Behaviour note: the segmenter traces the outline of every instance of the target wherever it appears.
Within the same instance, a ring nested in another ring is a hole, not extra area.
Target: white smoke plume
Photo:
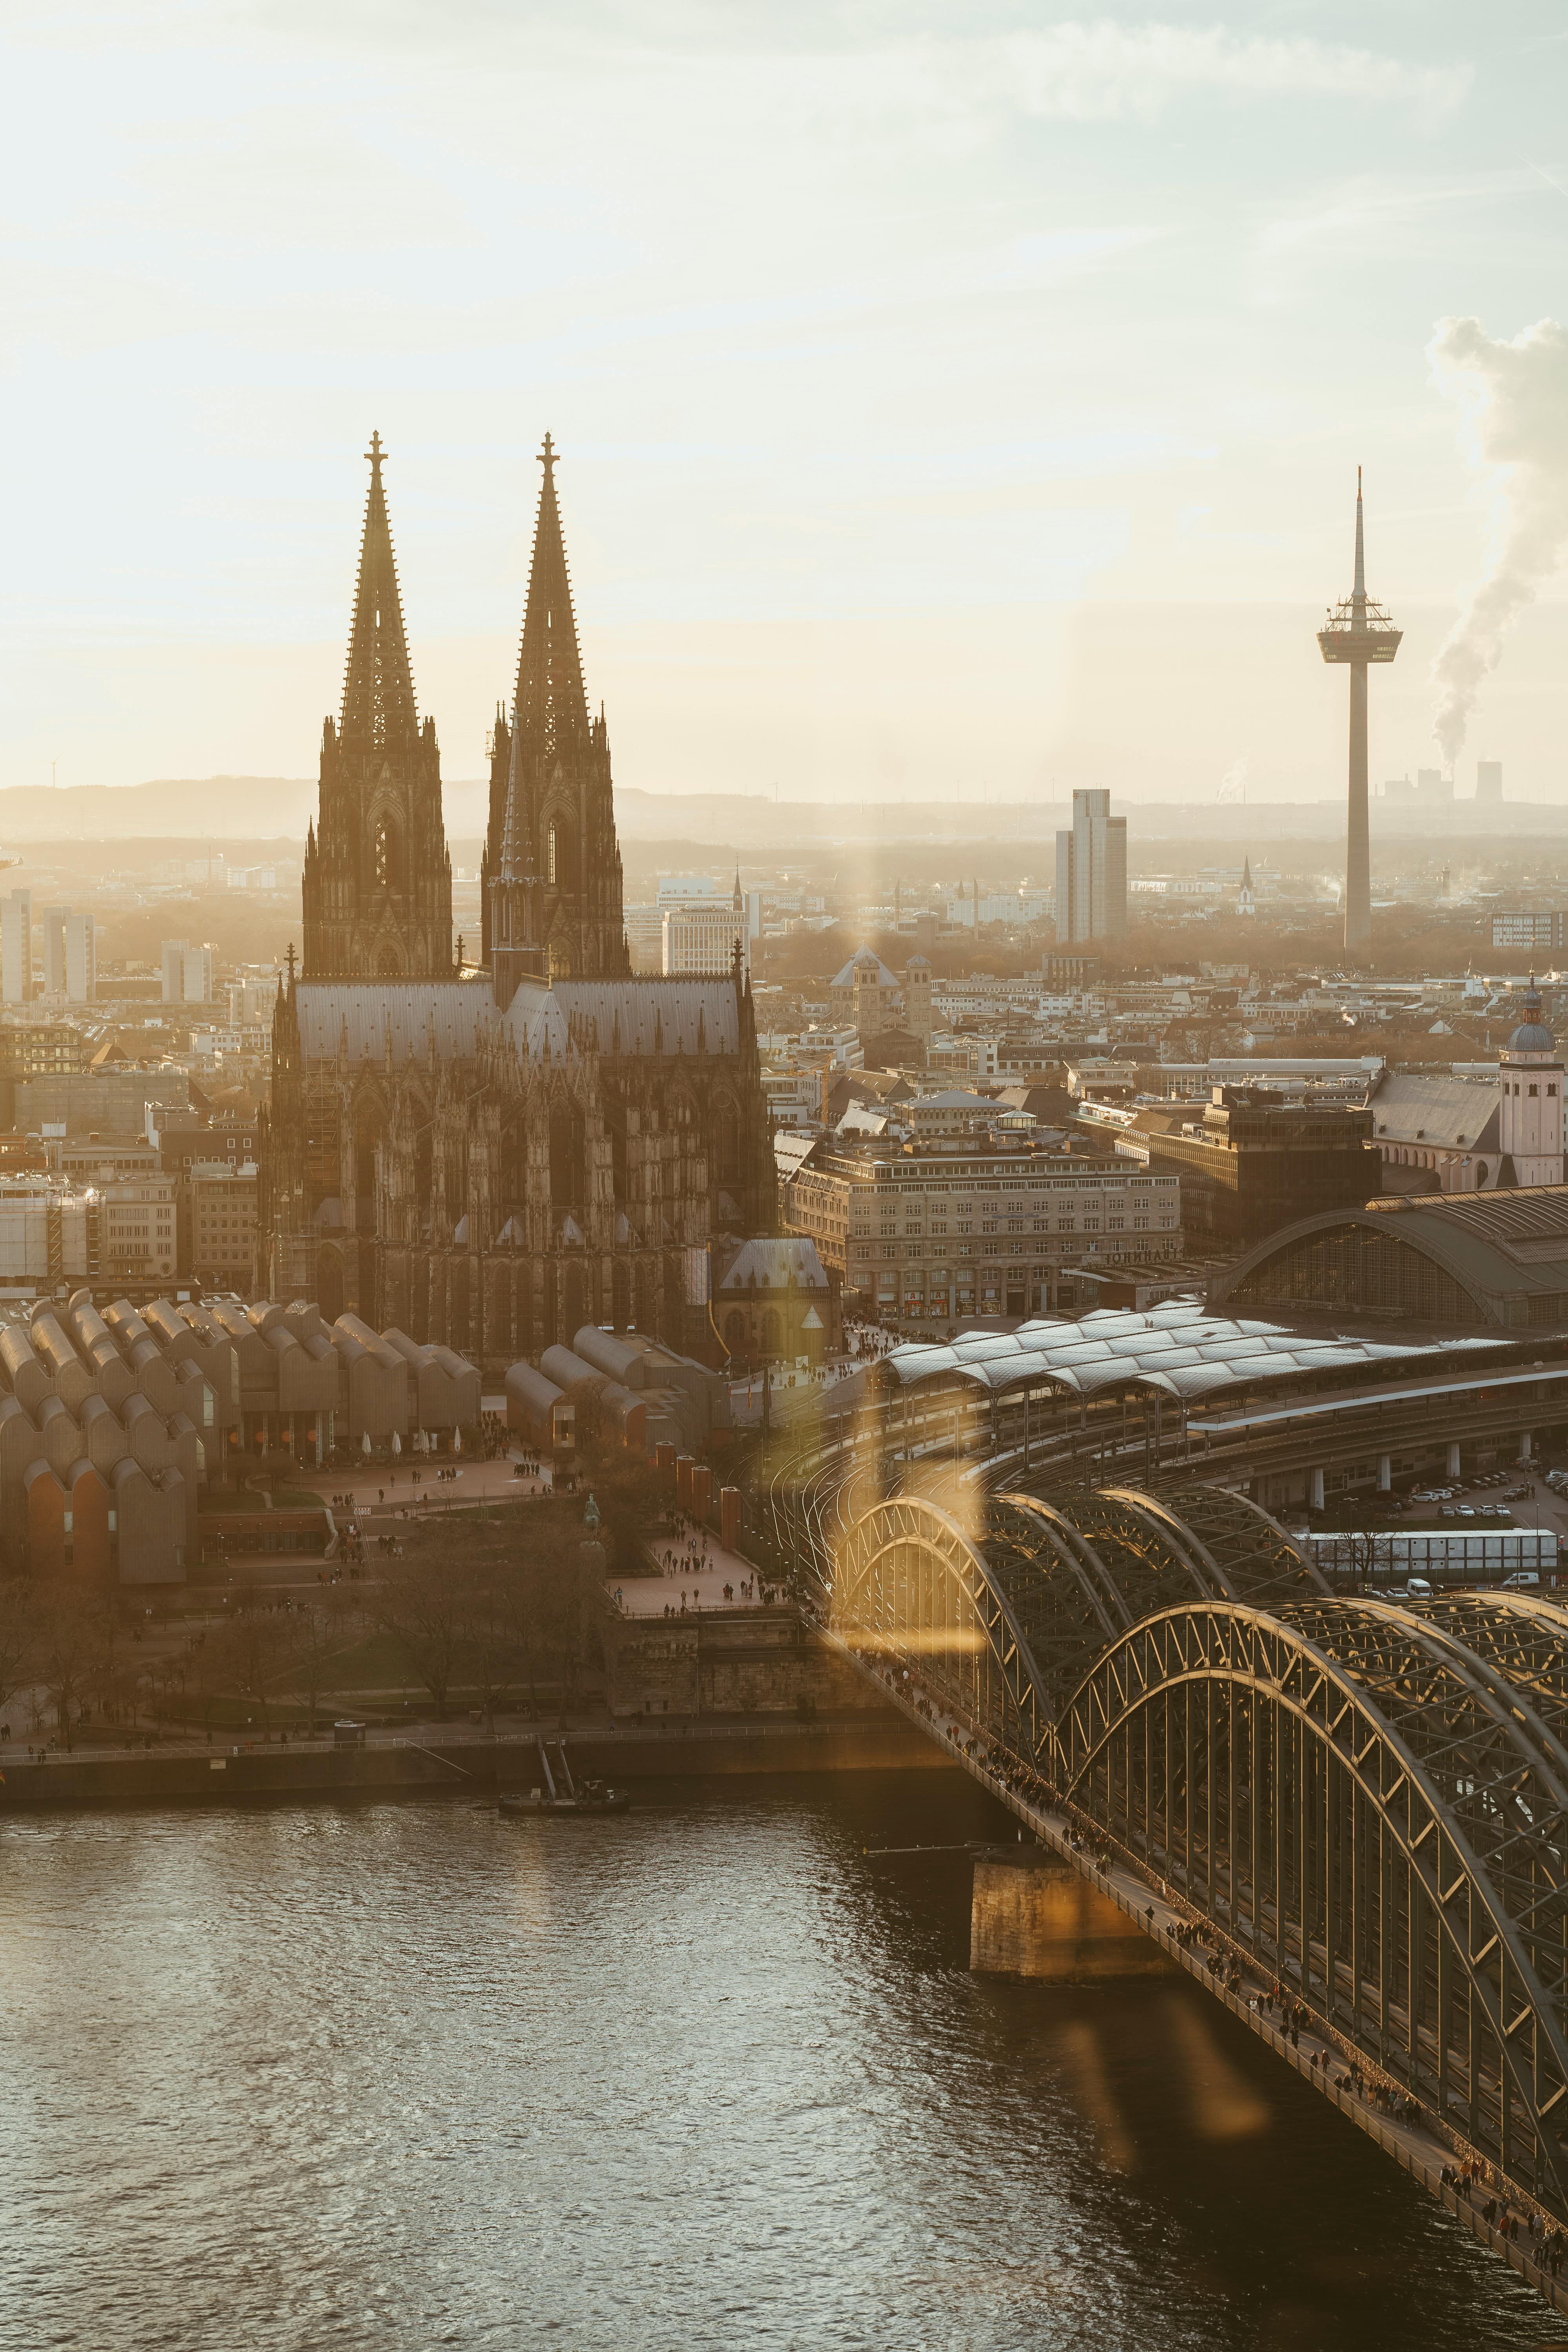
[[[1561,567],[1568,551],[1568,334],[1554,320],[1542,319],[1510,341],[1493,340],[1475,318],[1440,320],[1426,353],[1437,388],[1458,404],[1461,446],[1490,492],[1485,572],[1433,663],[1432,677],[1437,691],[1434,730],[1446,765],[1452,769],[1485,677],[1497,667],[1511,622]]]
[[[1216,801],[1218,804],[1245,803],[1247,783],[1249,771],[1247,758],[1244,755],[1237,761],[1223,777],[1217,789]]]

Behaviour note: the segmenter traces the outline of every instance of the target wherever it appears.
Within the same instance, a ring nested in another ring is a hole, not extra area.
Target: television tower
[[[1358,466],[1353,591],[1350,598],[1331,608],[1317,639],[1325,663],[1350,666],[1351,684],[1344,942],[1347,956],[1362,959],[1371,950],[1371,931],[1367,723],[1367,666],[1393,662],[1403,636],[1379,604],[1368,598],[1365,588],[1362,483]]]

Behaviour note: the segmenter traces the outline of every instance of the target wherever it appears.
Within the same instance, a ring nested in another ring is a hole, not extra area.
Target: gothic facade
[[[686,1352],[713,1354],[718,1340],[709,1305],[710,1240],[774,1231],[773,1164],[747,971],[674,980],[630,976],[605,718],[588,715],[548,436],[515,695],[494,726],[478,969],[455,958],[435,730],[417,719],[376,440],[372,476],[342,716],[323,735],[320,814],[306,856],[303,959],[280,989],[274,1021],[272,1087],[262,1153],[261,1276],[274,1299],[315,1298],[330,1321],[345,1309],[460,1349],[495,1369],[572,1337],[585,1321],[653,1333]]]

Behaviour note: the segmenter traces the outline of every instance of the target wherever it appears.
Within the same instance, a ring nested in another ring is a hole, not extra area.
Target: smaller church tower
[[[1513,1031],[1500,1057],[1500,1147],[1502,1157],[1500,1182],[1521,1187],[1562,1184],[1564,1181],[1563,1059],[1552,1034],[1541,1019],[1542,1001],[1532,972],[1524,1001],[1525,1021]]]
[[[1257,900],[1255,888],[1250,872],[1249,856],[1244,859],[1244,869],[1239,890],[1237,912],[1241,918],[1255,918],[1257,911]]]
[[[933,1030],[932,967],[927,959],[917,955],[907,962],[904,974],[905,1025],[910,1034],[919,1040],[922,1046],[929,1049]]]

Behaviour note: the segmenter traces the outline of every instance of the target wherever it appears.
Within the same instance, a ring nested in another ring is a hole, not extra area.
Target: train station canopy
[[[1137,1386],[1187,1402],[1273,1381],[1300,1385],[1316,1374],[1348,1384],[1394,1377],[1401,1367],[1438,1370],[1453,1361],[1497,1352],[1497,1339],[1468,1336],[1409,1338],[1218,1316],[1192,1299],[1173,1299],[1146,1311],[1103,1309],[1074,1320],[1046,1318],[1025,1323],[1013,1332],[977,1331],[942,1344],[912,1343],[896,1348],[876,1364],[872,1379],[888,1394],[924,1386],[965,1385],[994,1391],[1049,1385],[1087,1397]]]

